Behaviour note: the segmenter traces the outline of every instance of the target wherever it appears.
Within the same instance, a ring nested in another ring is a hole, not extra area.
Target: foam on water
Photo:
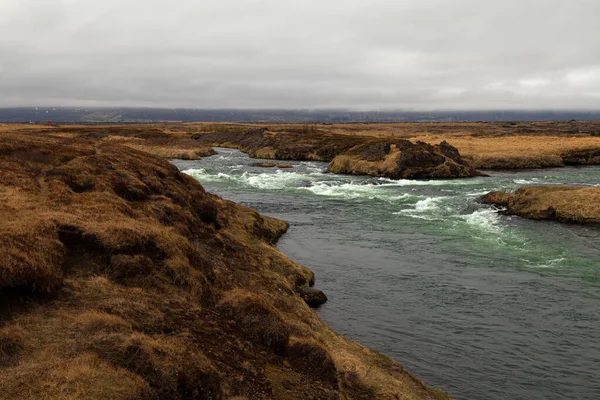
[[[421,212],[425,211],[434,210],[438,208],[439,206],[439,202],[444,198],[442,197],[438,197],[436,198],[429,198],[422,200],[418,201],[414,206],[416,211],[420,211]]]
[[[540,182],[538,178],[533,178],[529,179],[516,179],[512,181],[516,184],[522,185],[533,184],[539,184]]]
[[[479,184],[483,182],[480,178],[458,179],[446,180],[416,180],[404,179],[394,180],[389,178],[385,178],[381,177],[383,178],[378,178],[379,181],[387,182],[391,186],[463,186],[474,185]]]
[[[274,173],[262,173],[256,174],[245,171],[241,174],[230,174],[222,172],[212,173],[204,169],[190,169],[183,172],[199,180],[200,182],[205,181],[215,182],[220,181],[232,181],[243,186],[269,190],[278,190],[293,187],[297,187],[299,183],[310,182],[318,179],[321,173],[313,173],[305,174],[293,172],[286,172],[278,170]],[[238,166],[229,172],[239,171],[244,166]]]
[[[552,268],[552,269],[560,267],[566,261],[566,257],[557,257],[559,258],[550,259],[542,262],[536,261],[532,261],[525,259],[524,260],[526,267],[534,269],[545,269]]]
[[[204,169],[190,169],[183,171],[201,182],[232,182],[241,186],[265,190],[292,190],[308,192],[318,196],[330,197],[350,200],[355,199],[376,199],[391,202],[404,202],[408,199],[419,197],[406,193],[401,194],[389,189],[398,186],[404,186],[403,182],[398,183],[391,181],[380,182],[373,179],[356,182],[333,179],[331,175],[323,173],[319,167],[309,168],[309,173],[302,173],[278,170],[272,173],[254,173],[246,171],[238,175],[232,172],[241,170],[244,165],[237,165],[230,170],[232,173],[216,172],[212,173]]]
[[[319,196],[323,196],[341,198],[350,200],[355,199],[383,200],[389,202],[402,202],[411,198],[416,198],[416,196],[406,193],[399,195],[396,192],[387,190],[388,185],[383,185],[364,183],[352,183],[354,182],[345,183],[337,181],[327,181],[325,182],[318,182],[302,189]]]
[[[221,181],[225,179],[228,179],[229,175],[222,173],[211,173],[207,172],[203,167],[199,169],[191,169],[183,171],[184,173],[189,175],[193,177],[202,183],[207,181],[210,182],[216,182]]]
[[[392,214],[397,215],[405,215],[413,218],[433,221],[445,218],[445,214],[450,208],[443,206],[443,201],[448,198],[442,195],[441,197],[429,197],[419,200],[413,204],[409,204],[408,207]]]
[[[500,224],[500,217],[497,211],[493,209],[481,209],[477,210],[470,214],[460,216],[466,223],[476,228],[487,232],[492,233],[498,234],[503,232],[503,228]]]

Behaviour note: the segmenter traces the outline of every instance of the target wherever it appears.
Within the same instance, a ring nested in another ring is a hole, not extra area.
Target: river
[[[208,191],[291,223],[290,231],[278,242],[279,249],[293,259],[314,270],[318,285],[331,299],[317,311],[325,322],[345,336],[389,355],[430,385],[446,390],[456,398],[468,400],[595,399],[600,399],[600,228],[528,220],[500,215],[495,208],[477,202],[488,191],[540,184],[600,185],[600,167],[550,169],[520,172],[492,172],[490,177],[435,181],[414,181],[326,174],[326,162],[292,162],[294,169],[259,168],[251,165],[259,161],[233,149],[217,149],[220,154],[197,161],[174,160],[177,167],[199,180]]]

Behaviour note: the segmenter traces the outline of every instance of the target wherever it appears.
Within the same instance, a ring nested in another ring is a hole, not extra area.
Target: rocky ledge
[[[488,193],[481,199],[484,203],[497,205],[505,208],[504,214],[515,215],[525,218],[537,220],[552,220],[575,223],[600,223],[600,187],[568,186],[533,186],[531,187],[521,187],[513,193],[498,191]]]
[[[448,394],[428,387],[391,359],[340,336],[325,325],[306,302],[323,302],[323,295],[307,289],[314,281],[313,272],[282,255],[273,244],[285,233],[288,224],[205,192],[200,183],[179,171],[164,159],[112,142],[20,133],[0,133],[0,276],[0,399],[298,399],[448,399]]]
[[[229,130],[192,135],[203,145],[237,148],[255,158],[286,160],[313,160],[330,162],[328,170],[335,173],[366,175],[396,179],[414,179],[463,178],[483,175],[474,169],[471,162],[460,155],[458,150],[445,141],[437,145],[420,142],[413,143],[407,140],[389,138],[383,139],[371,137],[327,134],[318,132],[309,133],[289,132],[271,132],[265,127],[240,131]]]

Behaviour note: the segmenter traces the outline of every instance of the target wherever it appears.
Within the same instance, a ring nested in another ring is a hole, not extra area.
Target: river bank
[[[182,173],[165,160],[109,140],[75,138],[19,132],[0,133],[0,200],[2,229],[0,239],[0,398],[13,399],[138,399],[142,398],[199,399],[338,399],[444,399],[450,396],[424,384],[389,358],[346,339],[331,330],[295,291],[314,281],[314,273],[283,255],[273,244],[288,230],[288,224],[208,193],[196,180]]]

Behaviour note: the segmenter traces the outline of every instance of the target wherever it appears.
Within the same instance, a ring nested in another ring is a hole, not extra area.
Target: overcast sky
[[[213,108],[342,108],[370,110],[403,109],[479,109],[600,108],[600,0],[183,0],[0,0],[0,106],[143,106]]]

